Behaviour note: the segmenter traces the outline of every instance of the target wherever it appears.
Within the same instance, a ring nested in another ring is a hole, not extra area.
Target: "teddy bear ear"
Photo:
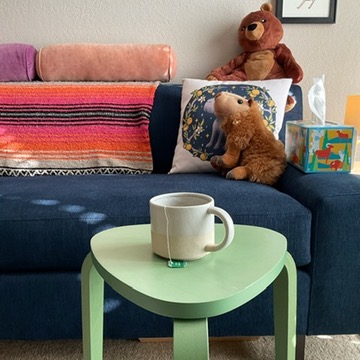
[[[263,3],[265,4],[261,5],[260,10],[263,11],[267,11],[272,12],[272,4],[270,3]]]

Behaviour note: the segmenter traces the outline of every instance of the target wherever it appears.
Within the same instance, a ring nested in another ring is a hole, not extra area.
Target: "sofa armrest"
[[[360,177],[352,174],[305,174],[296,168],[289,165],[284,175],[279,182],[279,190],[290,195],[310,210],[312,214],[311,239],[311,255],[312,259],[308,269],[311,275],[312,281],[308,334],[316,334],[331,333],[335,334],[350,333],[359,333],[360,327],[360,275]]]

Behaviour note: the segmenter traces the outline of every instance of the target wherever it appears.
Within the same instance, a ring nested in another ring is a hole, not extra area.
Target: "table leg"
[[[295,360],[296,340],[296,315],[297,293],[297,280],[296,267],[294,261],[288,252],[286,259],[285,266],[280,274],[273,284],[274,292],[274,309],[275,331],[275,346],[276,360]]]
[[[101,360],[103,357],[103,320],[104,298],[104,281],[98,273],[92,263],[91,255],[89,253],[83,263],[81,273],[82,314],[83,358],[85,360]]]
[[[173,335],[174,341],[173,347],[175,360],[209,360],[208,322],[206,318],[204,319],[192,319],[188,320],[180,319],[174,319],[174,331]]]

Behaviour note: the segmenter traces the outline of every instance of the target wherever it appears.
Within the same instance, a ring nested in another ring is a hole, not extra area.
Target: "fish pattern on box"
[[[60,175],[138,173],[151,173],[153,166],[149,134],[149,122],[155,94],[158,83],[89,83],[35,82],[31,83],[0,83],[0,176]]]

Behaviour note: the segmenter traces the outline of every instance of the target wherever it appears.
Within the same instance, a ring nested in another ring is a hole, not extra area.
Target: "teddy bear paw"
[[[233,169],[226,174],[226,178],[232,180],[245,180],[249,178],[249,173],[246,167],[240,166]]]
[[[211,165],[216,169],[218,169],[222,168],[222,161],[221,156],[213,156],[210,161]]]
[[[236,176],[231,172],[233,171],[229,171],[226,175],[226,177],[225,175],[226,179],[233,180],[238,180],[234,177]]]
[[[206,78],[206,80],[210,81],[214,81],[218,80],[215,76],[211,75],[208,75]]]

